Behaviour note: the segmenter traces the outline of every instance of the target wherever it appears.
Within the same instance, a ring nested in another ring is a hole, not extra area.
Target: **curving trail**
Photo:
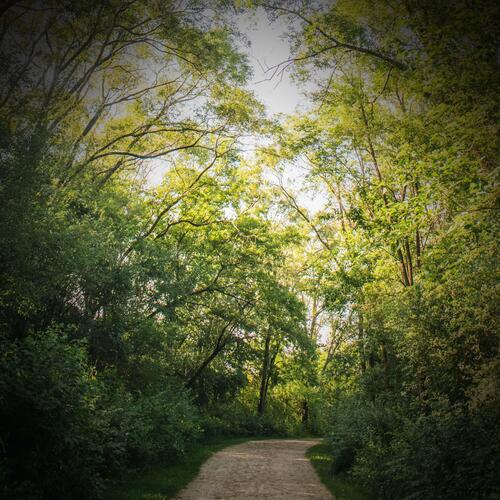
[[[306,450],[319,442],[314,440],[267,440],[263,441],[252,441],[229,447],[213,455],[202,467],[197,477],[183,490],[177,495],[176,500],[206,500],[210,499],[255,500],[273,499],[292,500],[298,499],[333,500],[332,496],[320,481],[305,454]]]

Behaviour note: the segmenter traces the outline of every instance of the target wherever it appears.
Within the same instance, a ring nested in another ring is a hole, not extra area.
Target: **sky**
[[[247,43],[242,40],[239,44],[239,49],[247,55],[253,74],[247,86],[266,107],[267,112],[270,117],[276,117],[280,114],[290,114],[295,111],[306,110],[308,105],[307,99],[302,95],[301,90],[293,80],[290,71],[283,71],[273,76],[271,71],[266,70],[290,58],[289,42],[284,37],[289,28],[287,19],[281,18],[271,22],[262,8],[258,9],[239,14],[237,24],[239,31],[245,36]],[[285,167],[283,176],[281,180],[287,188],[296,193],[299,203],[314,212],[322,207],[324,203],[324,196],[320,193],[304,189],[303,180],[306,170],[305,165],[288,163]],[[160,183],[166,167],[164,162],[158,162],[158,166],[153,168],[149,177],[149,182],[154,185]],[[271,181],[278,182],[275,173],[269,172],[267,177]]]
[[[273,72],[265,70],[291,58],[289,43],[284,37],[289,28],[286,18],[279,18],[275,21],[271,22],[262,8],[258,8],[257,11],[241,14],[238,20],[238,28],[247,38],[249,46],[240,43],[240,49],[248,55],[253,72],[253,76],[248,85],[249,90],[253,91],[258,99],[266,106],[268,114],[272,117],[281,114],[289,114],[307,110],[308,100],[302,95],[302,91],[292,79],[290,71],[279,72],[273,76]],[[307,166],[299,162],[294,164],[288,163],[285,167],[282,181],[286,187],[295,193],[300,204],[313,212],[322,208],[326,199],[322,192],[307,190],[303,184],[304,176],[307,171]],[[311,90],[312,84],[306,86],[306,90]],[[268,176],[272,182],[273,173]]]
[[[283,17],[271,23],[268,19],[265,11],[259,7],[255,13],[247,12],[239,16],[238,25],[241,32],[245,34],[250,44],[249,48],[240,44],[241,50],[247,53],[254,74],[248,86],[266,106],[269,113],[273,115],[280,113],[292,113],[299,104],[305,104],[298,88],[292,80],[288,70],[270,80],[270,72],[266,73],[265,69],[287,60],[290,56],[288,41],[282,38],[287,30],[286,22]]]

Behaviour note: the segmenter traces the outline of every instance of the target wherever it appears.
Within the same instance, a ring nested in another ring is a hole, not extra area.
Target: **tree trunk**
[[[318,319],[321,312],[320,308],[318,306],[318,300],[316,296],[313,297],[311,316],[311,320],[310,331],[309,335],[310,339],[316,342],[317,338],[317,331]]]
[[[363,374],[366,370],[366,351],[364,333],[363,316],[361,312],[359,312],[358,315],[358,335],[361,346],[360,359],[361,357],[361,371]]]
[[[224,326],[219,335],[216,343],[213,350],[209,355],[194,372],[189,379],[186,386],[192,388],[194,384],[201,374],[205,369],[212,361],[225,347],[231,339],[231,330],[228,336],[225,336],[226,332],[231,325],[231,323],[229,323]]]
[[[401,267],[402,279],[404,286],[408,287],[410,284],[408,272],[406,265],[405,259],[402,251],[400,245],[398,245],[397,252]]]
[[[304,400],[302,404],[302,423],[303,425],[307,425],[309,417],[309,409],[307,400]]]
[[[385,344],[386,343],[382,343],[381,348],[381,354],[384,371],[384,385],[386,389],[390,389],[390,369],[387,351]]]
[[[270,375],[270,351],[271,335],[267,334],[265,338],[264,353],[261,375],[261,381],[260,388],[259,401],[257,410],[259,414],[263,414],[265,410],[268,388],[269,381]]]

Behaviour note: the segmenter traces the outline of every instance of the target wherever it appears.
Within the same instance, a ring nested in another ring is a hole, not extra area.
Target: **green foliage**
[[[366,485],[381,498],[395,499],[402,498],[485,498],[498,492],[498,482],[496,476],[498,449],[498,440],[492,437],[492,429],[485,427],[456,408],[445,410],[436,408],[429,415],[410,416],[418,414],[406,401],[390,396],[372,401],[357,396],[345,399],[335,407],[332,424],[331,451],[333,456],[332,471],[334,475],[348,471],[356,482]]]
[[[0,375],[2,464],[3,488],[2,495],[6,498],[41,498],[50,496],[54,498],[84,498],[98,495],[103,485],[99,472],[104,460],[104,447],[101,441],[100,423],[94,410],[99,388],[90,368],[86,362],[83,346],[69,340],[55,328],[13,343],[2,342]]]
[[[120,474],[129,467],[144,467],[159,460],[172,459],[181,456],[199,432],[197,413],[186,392],[178,385],[164,380],[163,391],[152,394],[134,394],[106,385],[87,362],[85,346],[68,339],[58,328],[15,342],[2,345],[0,392],[2,403],[1,421],[2,427],[1,441],[4,455],[2,460],[3,494],[6,498],[95,498],[102,493],[106,478],[112,473]]]
[[[498,429],[499,390],[497,361],[499,352],[498,295],[498,109],[496,104],[499,85],[495,40],[497,33],[491,22],[499,7],[487,0],[472,5],[461,2],[403,2],[377,3],[362,0],[335,2],[316,10],[298,3],[289,8],[280,2],[269,9],[276,14],[303,20],[302,31],[291,35],[296,58],[296,74],[302,79],[320,78],[321,84],[312,98],[313,107],[309,115],[290,118],[275,148],[286,159],[306,156],[310,165],[308,181],[328,194],[323,212],[302,216],[316,236],[324,256],[313,261],[318,297],[332,326],[321,378],[328,411],[334,473],[348,472],[382,498],[491,498],[498,496]]]
[[[0,433],[1,495],[14,498],[98,498],[109,481],[162,461],[177,461],[202,435],[276,433],[282,413],[257,417],[256,407],[230,404],[251,379],[254,388],[262,362],[262,338],[271,334],[274,359],[290,350],[310,350],[303,328],[305,309],[285,278],[288,274],[287,252],[302,236],[273,222],[274,201],[260,170],[238,154],[240,134],[267,133],[270,125],[259,102],[244,86],[250,71],[245,56],[236,49],[234,31],[216,12],[222,3],[214,2],[211,9],[197,1],[184,2],[182,10],[171,2],[66,2],[50,0],[46,8],[12,3],[2,10],[0,97],[1,136],[0,147],[0,326],[1,362],[0,376],[1,428]],[[163,169],[161,178],[154,179],[148,170]]]
[[[364,500],[370,498],[368,491],[356,484],[348,477],[338,475],[332,476],[332,463],[331,450],[327,442],[315,445],[307,450],[306,455],[311,462],[321,480],[325,485],[338,500]]]
[[[267,414],[261,416],[255,412],[255,407],[249,407],[237,401],[223,405],[219,405],[211,411],[206,413],[201,424],[204,430],[204,436],[209,439],[219,438],[229,436],[290,436],[289,429],[283,429],[278,419],[274,419]]]
[[[176,381],[170,382],[166,380],[162,391],[151,394],[143,394],[133,395],[118,393],[112,407],[103,407],[103,420],[110,418],[106,423],[112,431],[120,437],[119,445],[125,450],[125,466],[138,466],[143,467],[151,465],[159,460],[174,459],[184,454],[187,446],[196,440],[200,432],[199,422],[196,409],[191,402],[184,388]]]
[[[350,475],[382,498],[484,498],[498,496],[499,347],[498,324],[498,128],[497,6],[493,1],[413,2],[336,1],[328,3],[274,2],[266,7],[271,16],[297,20],[290,32],[295,77],[321,83],[311,95],[311,112],[274,123],[247,87],[248,62],[235,46],[236,31],[226,22],[231,2],[185,1],[181,10],[172,2],[68,2],[49,0],[45,9],[36,2],[10,2],[2,12],[0,109],[0,494],[7,498],[98,498],[110,480],[161,461],[177,461],[202,436],[329,434],[333,472]],[[286,186],[270,186],[268,166],[281,173],[299,158],[308,162],[305,185],[325,195],[324,207],[311,214]],[[266,145],[253,160],[241,152],[246,137],[259,134]],[[236,2],[251,9],[260,2]]]

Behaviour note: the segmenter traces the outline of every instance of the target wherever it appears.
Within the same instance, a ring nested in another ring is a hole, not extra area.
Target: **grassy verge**
[[[336,500],[367,500],[371,497],[366,490],[360,486],[355,484],[347,477],[340,475],[333,477],[331,473],[331,465],[332,459],[329,447],[325,442],[312,447],[307,451],[306,456],[311,462],[322,482],[330,491],[334,495]]]
[[[131,477],[123,483],[110,489],[107,493],[106,500],[162,500],[171,498],[194,478],[205,461],[216,452],[228,446],[260,438],[250,437],[243,438],[233,438],[200,444],[190,450],[179,462],[159,465],[147,472]]]

